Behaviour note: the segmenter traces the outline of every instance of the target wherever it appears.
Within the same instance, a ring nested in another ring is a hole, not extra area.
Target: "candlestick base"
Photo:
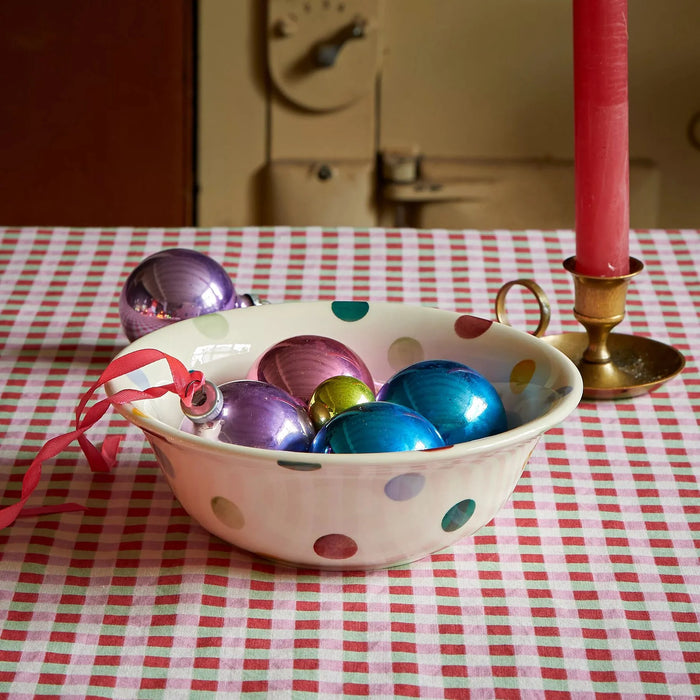
[[[673,347],[646,337],[612,333],[612,329],[624,319],[627,287],[631,279],[644,269],[641,261],[630,257],[629,274],[612,277],[595,277],[576,273],[575,257],[564,260],[564,268],[573,275],[575,296],[574,316],[586,328],[586,333],[568,333],[543,337],[544,341],[566,354],[578,367],[584,382],[583,397],[594,399],[619,399],[641,395],[656,388],[680,372],[686,363],[683,355]]]
[[[685,357],[673,347],[646,337],[613,333],[612,329],[624,319],[627,287],[631,279],[642,271],[643,263],[630,257],[630,273],[614,277],[595,277],[576,273],[574,257],[564,260],[564,268],[573,275],[575,296],[574,315],[586,331],[543,336],[549,317],[549,305],[541,288],[530,280],[518,280],[503,286],[496,299],[496,316],[499,321],[507,323],[505,308],[505,295],[512,284],[523,284],[534,293],[540,306],[541,320],[535,335],[567,355],[579,369],[584,383],[583,397],[591,399],[619,399],[637,396],[651,391],[681,372],[685,364]]]
[[[541,339],[567,355],[576,365],[581,373],[584,384],[583,397],[591,399],[618,399],[634,397],[650,392],[679,373],[685,365],[685,357],[673,347],[646,337],[613,333],[609,334],[607,346],[611,356],[609,363],[595,363],[584,360],[583,356],[589,345],[589,334],[581,331],[556,335],[545,336]]]

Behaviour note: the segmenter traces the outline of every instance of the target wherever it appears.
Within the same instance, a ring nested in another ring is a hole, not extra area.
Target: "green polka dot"
[[[220,339],[225,337],[229,330],[229,326],[225,317],[218,313],[212,313],[193,318],[192,320],[197,330],[204,336],[211,339]]]
[[[456,504],[447,511],[442,520],[441,527],[446,532],[454,532],[466,524],[473,514],[475,510],[475,501],[471,499],[466,499]]]
[[[425,352],[420,342],[413,338],[407,337],[403,337],[394,341],[390,346],[388,350],[388,361],[390,366],[397,371],[425,359]]]
[[[363,318],[369,311],[369,303],[362,301],[333,301],[331,305],[332,312],[338,319],[349,322],[357,321]]]
[[[240,509],[235,503],[224,497],[214,497],[211,501],[212,510],[215,516],[226,526],[233,529],[239,529],[243,528],[245,521],[244,517]]]
[[[286,460],[278,460],[278,465],[288,469],[299,471],[313,471],[321,469],[321,464],[317,463],[307,462],[301,462]]]

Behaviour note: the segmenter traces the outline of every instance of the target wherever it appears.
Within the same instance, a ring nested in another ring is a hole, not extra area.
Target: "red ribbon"
[[[187,406],[191,405],[193,395],[204,383],[204,376],[199,370],[190,371],[176,358],[155,349],[142,349],[114,359],[81,399],[75,411],[75,429],[67,433],[50,439],[43,445],[23,476],[22,482],[21,497],[16,503],[0,508],[0,530],[11,525],[17,517],[80,510],[85,510],[84,506],[71,503],[22,509],[38,484],[41,476],[41,467],[44,461],[58,455],[76,438],[93,472],[109,472],[115,463],[121,436],[108,436],[99,450],[84,434],[103,416],[110,406],[122,405],[138,400],[157,398],[169,392],[177,394]],[[169,384],[145,389],[125,389],[99,401],[86,410],[86,406],[98,388],[108,382],[159,360],[167,360],[173,381]]]

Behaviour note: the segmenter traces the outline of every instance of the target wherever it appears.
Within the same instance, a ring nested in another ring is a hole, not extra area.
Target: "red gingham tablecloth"
[[[91,433],[98,443],[108,434],[124,435],[118,466],[111,475],[93,475],[75,443],[46,465],[30,506],[75,501],[89,506],[89,511],[21,518],[0,533],[0,697],[174,698],[212,695],[274,697],[350,696],[451,698],[538,697],[694,698],[700,694],[700,571],[698,552],[700,438],[697,354],[700,340],[699,234],[698,230],[633,232],[630,251],[646,268],[629,286],[626,320],[617,329],[675,345],[688,359],[684,372],[649,395],[621,401],[582,402],[573,415],[542,438],[510,500],[487,527],[439,554],[390,570],[347,573],[283,568],[233,549],[192,522],[173,497],[140,431],[112,412]],[[580,329],[572,314],[573,282],[560,263],[575,251],[572,231],[464,231],[273,229],[5,229],[0,229],[2,373],[0,504],[18,499],[22,475],[44,441],[69,429],[76,402],[126,341],[119,323],[117,298],[128,273],[147,255],[169,246],[195,248],[224,264],[240,292],[253,292],[270,301],[350,298],[432,305],[492,318],[495,294],[504,281],[533,277],[548,293],[554,311],[550,332]],[[531,298],[509,294],[509,317],[515,326],[534,328],[538,312]]]

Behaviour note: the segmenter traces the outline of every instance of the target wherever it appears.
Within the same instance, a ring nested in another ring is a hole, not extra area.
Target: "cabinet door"
[[[88,226],[147,225],[172,226],[193,224],[193,4],[191,0],[121,0],[114,2],[91,0],[4,0],[0,5],[0,81],[3,97],[0,113],[0,223],[11,225],[61,225]]]

